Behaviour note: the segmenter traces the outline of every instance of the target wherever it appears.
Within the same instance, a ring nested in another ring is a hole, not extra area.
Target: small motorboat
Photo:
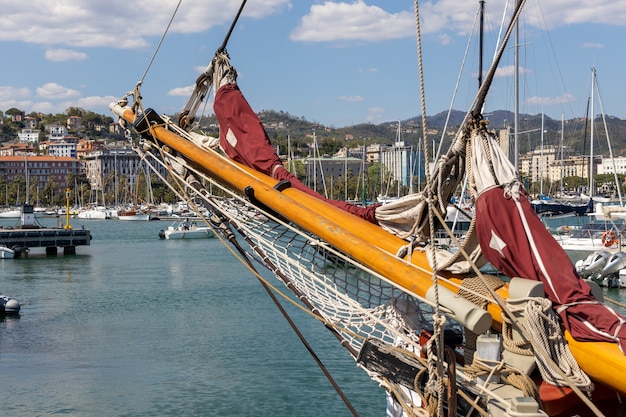
[[[198,226],[197,222],[186,219],[178,223],[174,223],[165,230],[161,230],[157,233],[161,239],[197,239],[214,237],[214,233],[211,227],[205,226]]]
[[[0,294],[0,314],[15,314],[19,313],[21,307],[19,302],[13,298],[2,294]]]
[[[588,277],[597,272],[602,270],[607,264],[607,262],[612,255],[611,253],[605,250],[599,250],[586,257],[585,259],[577,261],[575,265],[577,272],[583,277]]]
[[[12,259],[18,256],[20,254],[13,248],[11,248],[1,244],[0,249],[0,259]]]
[[[602,275],[605,276],[612,274],[618,274],[620,270],[626,268],[626,252],[619,251],[611,255],[606,262],[605,266],[602,270]]]

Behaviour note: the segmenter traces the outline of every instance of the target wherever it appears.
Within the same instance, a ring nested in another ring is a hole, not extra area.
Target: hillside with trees
[[[365,144],[381,143],[390,144],[398,139],[398,121],[385,122],[380,124],[366,123],[336,128],[309,121],[302,117],[296,117],[285,111],[265,110],[258,113],[272,142],[280,148],[281,153],[285,153],[288,143],[295,155],[306,155],[315,135],[321,154],[331,155],[344,146],[355,147]],[[25,113],[18,109],[12,108],[0,113],[0,142],[16,142],[18,132],[25,127],[23,121],[13,121],[14,116],[20,114],[26,117],[36,118],[39,122],[37,129],[41,131],[40,138],[45,137],[47,124],[65,123],[69,116],[80,116],[83,122],[84,130],[80,132],[81,136],[94,139],[108,137],[108,126],[115,121],[111,116],[98,114],[81,108],[71,107],[62,114]],[[607,140],[607,131],[614,156],[626,154],[626,120],[611,116],[606,116],[606,130],[601,116],[597,116],[594,143],[594,155],[610,156]],[[565,120],[562,144],[573,149],[574,153],[582,155],[589,154],[590,142],[590,120],[582,118]],[[540,146],[542,118],[540,114],[533,115],[523,114],[520,118],[519,150],[521,154]],[[400,121],[401,128],[400,139],[409,145],[416,146],[422,135],[421,116]],[[430,144],[440,142],[448,114],[443,112],[427,118],[427,126]],[[544,144],[557,146],[561,145],[561,120],[544,117]],[[495,111],[485,116],[494,130],[512,128],[514,113],[507,111]],[[456,132],[466,113],[459,111],[453,111],[450,116],[444,137],[444,149]],[[217,122],[214,116],[208,116],[200,119],[200,129],[209,134],[218,135]],[[177,115],[173,115],[173,119],[177,120]]]

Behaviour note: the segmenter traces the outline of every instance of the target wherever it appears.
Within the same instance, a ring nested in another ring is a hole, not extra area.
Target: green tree
[[[77,116],[82,117],[84,116],[86,112],[83,108],[77,107],[68,107],[65,112],[67,116]]]
[[[23,113],[24,112],[14,107],[5,111],[5,114],[9,116],[14,116],[19,115]]]

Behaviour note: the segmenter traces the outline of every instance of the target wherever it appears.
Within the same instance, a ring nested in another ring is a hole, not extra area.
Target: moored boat
[[[173,224],[166,229],[158,231],[158,236],[162,239],[172,240],[181,239],[199,239],[210,238],[215,236],[212,228],[205,226],[199,226],[195,220],[191,221],[187,219]]]
[[[607,250],[613,252],[618,251],[626,242],[626,225],[606,222],[593,222],[581,226],[580,228],[573,229],[569,235],[555,236],[565,251],[571,252],[591,254],[599,250]]]
[[[93,206],[91,207],[83,208],[79,210],[76,216],[77,218],[87,220],[103,220],[110,219],[111,215],[110,211],[103,206]]]
[[[16,314],[20,312],[21,306],[19,302],[15,299],[11,297],[7,296],[3,294],[0,294],[0,313],[7,314]]]
[[[127,209],[118,209],[116,215],[119,220],[126,221],[147,221],[151,219],[151,212],[146,209],[129,208]]]
[[[10,248],[4,245],[0,245],[0,259],[12,259],[16,257],[16,251],[12,248]]]
[[[21,209],[8,209],[0,210],[0,218],[20,218],[21,214]]]

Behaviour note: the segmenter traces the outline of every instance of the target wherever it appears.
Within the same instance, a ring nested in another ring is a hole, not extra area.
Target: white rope
[[[558,317],[552,308],[552,302],[546,298],[534,297],[525,299],[509,300],[508,305],[512,306],[518,303],[524,303],[524,318],[519,322],[526,330],[530,338],[538,368],[544,380],[552,385],[563,386],[569,386],[574,385],[584,390],[591,390],[592,386],[591,380],[579,366],[572,354],[562,332]],[[551,355],[547,358],[544,353]],[[555,364],[560,370],[556,369]],[[518,311],[522,308],[518,307]]]

